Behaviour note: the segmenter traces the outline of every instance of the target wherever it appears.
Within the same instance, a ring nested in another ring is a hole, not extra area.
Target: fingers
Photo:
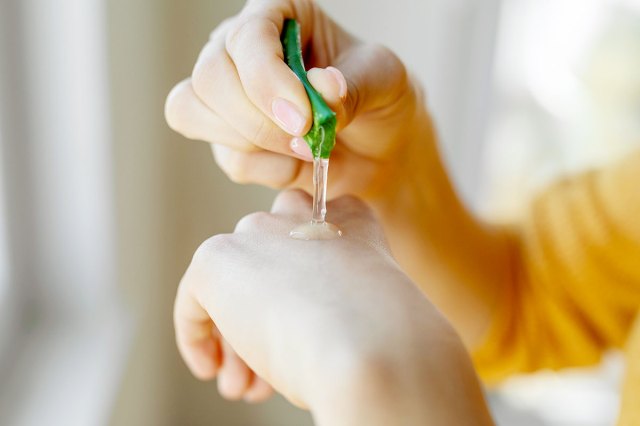
[[[193,292],[196,282],[188,271],[179,288],[174,308],[174,323],[178,349],[191,372],[200,380],[210,380],[217,376],[219,393],[224,397],[231,400],[237,400],[243,398],[248,402],[259,402],[268,398],[273,392],[271,386],[254,374],[246,364],[236,353],[233,349],[219,334],[207,312],[198,301]]]
[[[350,121],[345,108],[345,104],[347,96],[347,82],[341,71],[334,67],[330,66],[326,68],[313,68],[308,71],[307,76],[313,87],[320,93],[327,104],[336,114],[338,126],[338,131],[342,129]]]
[[[302,136],[307,133],[312,121],[311,107],[303,85],[283,60],[283,51],[280,38],[283,22],[286,17],[294,17],[300,21],[303,28],[303,42],[309,39],[315,8],[311,2],[294,2],[290,0],[250,1],[238,17],[226,22],[212,34],[210,41],[200,54],[192,75],[192,83],[195,93],[205,105],[215,112],[248,141],[264,149],[292,156],[290,144],[293,136]]]
[[[268,117],[288,133],[295,136],[303,136],[308,130],[311,123],[311,109],[307,95],[301,83],[283,60],[283,50],[280,38],[284,16],[277,14],[257,14],[253,13],[241,19],[241,23],[228,33],[226,39],[226,48],[237,69],[239,77],[249,99]]]
[[[347,83],[343,74],[336,68],[331,66],[326,68],[313,68],[308,71],[307,75],[310,82],[315,89],[320,92],[324,100],[331,106],[336,106],[344,101],[347,95]]]
[[[274,391],[272,387],[265,381],[254,373],[253,379],[250,386],[242,398],[247,402],[252,403],[257,403],[262,402],[268,399],[273,395]]]
[[[219,145],[213,145],[213,150],[216,162],[233,182],[245,184],[257,184],[276,189],[293,188],[303,189],[308,192],[313,192],[313,164],[296,153],[293,157],[266,151],[244,152]],[[350,193],[358,193],[367,196],[367,188],[376,188],[383,184],[387,174],[375,161],[353,153],[347,147],[338,145],[331,155],[328,192],[329,199]]]
[[[174,323],[177,345],[180,353],[192,374],[201,380],[212,380],[218,371],[222,358],[218,336],[210,317],[193,296],[185,283],[180,284],[174,308]]]
[[[212,143],[219,143],[241,151],[255,151],[259,149],[231,127],[221,117],[206,106],[194,92],[190,79],[185,79],[174,87],[168,96],[165,106],[165,115],[168,126],[190,139],[197,139]]]
[[[384,159],[390,156],[396,144],[374,142],[393,140],[399,125],[410,120],[414,113],[417,100],[411,86],[406,69],[397,56],[386,47],[374,44],[356,44],[341,53],[333,64],[343,75],[347,83],[347,92],[343,102],[335,106],[340,128],[344,129],[340,136],[349,142],[349,148],[356,154],[370,158]],[[347,126],[358,117],[377,124],[372,126]]]
[[[347,82],[347,92],[345,98],[345,108],[349,118],[382,107],[393,104],[397,97],[406,92],[408,85],[408,79],[406,68],[394,53],[384,46],[375,44],[358,44],[342,54],[334,64],[336,69],[340,70]]]
[[[274,391],[272,387],[265,381],[255,374],[235,352],[228,343],[223,341],[224,361],[220,370],[217,383],[219,393],[225,398],[231,400],[237,400],[242,399],[246,402],[253,403],[263,402],[273,395]]]
[[[245,184],[250,183],[258,183],[276,189],[297,185],[311,179],[311,163],[306,162],[287,156],[266,151],[252,152],[242,152],[220,145],[214,145],[213,149],[216,162],[233,182]]]
[[[311,150],[309,146],[303,138],[297,137],[292,139],[290,143],[290,147],[295,156],[296,156],[304,161],[311,162],[313,161],[313,155]]]
[[[407,91],[408,83],[405,68],[393,53],[381,46],[360,43],[332,23],[312,2],[287,0],[262,0],[249,2],[240,15],[221,24],[201,53],[193,71],[190,89],[186,83],[178,87],[167,103],[167,117],[172,127],[189,136],[232,146],[228,141],[237,140],[236,150],[249,150],[247,142],[263,149],[291,156],[296,152],[304,158],[306,154],[291,146],[292,137],[304,136],[311,124],[311,110],[308,98],[301,83],[284,62],[280,36],[284,19],[293,16],[301,22],[303,49],[310,48],[309,57],[318,64],[334,66],[310,70],[309,79],[337,114],[339,130],[343,128],[358,115],[392,106]],[[356,153],[380,158],[387,147],[380,143],[380,152],[376,152],[376,133],[369,137],[361,137],[362,146],[355,146]],[[225,129],[221,122],[226,123],[230,129]],[[305,148],[298,140],[297,147]]]
[[[224,354],[224,361],[219,371],[217,384],[219,393],[228,400],[237,400],[241,399],[250,386],[253,374],[249,368],[245,363],[235,352],[227,342],[224,340],[222,345]]]
[[[310,29],[318,12],[314,6],[313,2],[285,0],[254,0],[248,2],[240,16],[238,25],[229,31],[226,38],[226,49],[236,65],[241,80],[248,96],[257,107],[288,133],[295,136],[302,136],[307,132],[311,124],[312,115],[308,98],[301,82],[283,61],[284,55],[280,38],[285,18],[295,18],[301,24],[301,41],[303,49],[311,36]]]
[[[247,96],[234,64],[218,38],[214,38],[204,48],[194,68],[192,76],[192,85],[195,95],[210,109],[225,121],[232,128],[245,139],[251,143],[266,150],[287,154],[291,154],[290,142],[293,137],[279,128],[273,121],[257,108]]]

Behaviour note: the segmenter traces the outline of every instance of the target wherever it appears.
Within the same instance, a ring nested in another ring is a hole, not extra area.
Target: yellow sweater
[[[593,364],[598,362],[603,351],[609,348],[625,348],[627,365],[619,425],[640,425],[640,271],[640,151],[612,167],[558,182],[535,201],[528,216],[514,234],[515,254],[513,261],[515,274],[500,304],[488,336],[473,356],[481,376],[488,382],[495,382],[513,373]]]

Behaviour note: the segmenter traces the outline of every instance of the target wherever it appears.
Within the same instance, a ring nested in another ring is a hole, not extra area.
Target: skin
[[[177,85],[168,96],[165,111],[168,125],[186,137],[211,142],[217,164],[234,182],[259,184],[275,188],[298,188],[310,192],[312,179],[311,154],[301,137],[311,126],[311,110],[302,85],[283,61],[280,33],[284,18],[296,18],[302,27],[301,39],[310,81],[337,114],[339,131],[336,146],[332,154],[329,199],[348,194],[364,199],[382,225],[395,259],[408,276],[447,317],[468,349],[472,349],[485,333],[502,289],[511,277],[514,251],[505,234],[475,219],[459,201],[444,168],[437,148],[435,135],[420,86],[409,75],[400,60],[386,48],[360,41],[338,26],[313,2],[306,0],[264,0],[249,2],[240,14],[225,21],[215,30],[198,58],[192,75]],[[211,346],[207,356],[182,353],[198,378],[209,379],[219,373],[219,392],[231,399],[263,400],[271,390],[261,378],[260,368],[253,373],[233,351],[236,345]],[[217,367],[198,369],[189,358],[198,356],[203,364]],[[291,258],[290,248],[278,246],[280,258]],[[352,275],[349,286],[360,277],[346,269],[343,274]],[[288,120],[282,120],[283,105],[290,107],[284,115]],[[364,290],[359,296],[366,299],[372,293]],[[398,358],[398,365],[408,365]]]
[[[311,1],[257,1],[249,3],[240,14],[223,22],[211,35],[210,40],[200,54],[191,77],[178,84],[168,96],[165,113],[169,126],[190,138],[212,142],[217,162],[232,180],[239,183],[258,183],[275,188],[295,187],[311,190],[312,172],[311,155],[302,142],[297,152],[292,150],[291,141],[306,134],[311,125],[311,109],[303,86],[284,62],[280,34],[284,16],[295,17],[300,24],[303,49],[312,52],[305,59],[305,65],[313,67],[308,76],[313,86],[319,90],[338,118],[338,145],[332,154],[332,176],[331,195],[378,193],[382,189],[377,186],[396,173],[399,165],[393,160],[404,148],[409,137],[405,127],[416,112],[417,94],[410,86],[405,68],[393,53],[381,46],[361,43],[336,25]],[[301,116],[302,125],[293,129],[286,127],[274,114],[273,108],[283,100],[292,104]],[[375,74],[365,71],[375,67]]]
[[[373,209],[384,228],[396,259],[411,278],[448,317],[469,349],[473,349],[486,331],[502,290],[513,275],[513,260],[517,254],[506,235],[474,218],[460,202],[444,169],[421,88],[409,75],[400,60],[388,49],[358,40],[336,24],[311,0],[263,0],[249,2],[240,14],[225,21],[216,29],[199,56],[192,75],[177,85],[168,96],[165,111],[168,125],[188,138],[204,140],[211,143],[218,164],[234,182],[259,184],[275,188],[299,188],[311,193],[312,173],[311,155],[302,138],[311,125],[311,110],[302,85],[283,61],[280,33],[284,18],[297,18],[302,30],[301,39],[310,81],[337,114],[339,135],[331,159],[329,199],[348,193],[364,199]],[[293,131],[274,116],[273,107],[285,98],[301,114],[303,125]]]
[[[265,385],[255,377],[260,376],[297,406],[310,408],[317,425],[427,425],[492,424],[477,379],[462,343],[450,325],[403,272],[391,255],[381,227],[368,207],[353,197],[344,197],[330,203],[333,220],[341,224],[345,236],[338,240],[309,242],[288,239],[287,231],[310,215],[310,197],[299,191],[288,191],[278,196],[270,213],[255,213],[240,220],[233,234],[216,236],[204,242],[197,251],[180,285],[175,306],[175,323],[178,346],[191,371],[200,378],[211,378],[218,374],[221,391],[258,398]]]

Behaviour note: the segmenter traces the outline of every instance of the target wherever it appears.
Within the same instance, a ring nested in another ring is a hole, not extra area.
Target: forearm
[[[372,203],[383,223],[395,257],[407,273],[445,314],[454,325],[468,347],[472,348],[485,331],[490,321],[490,314],[498,300],[501,290],[510,278],[510,261],[511,253],[506,237],[503,233],[473,217],[459,200],[444,169],[435,141],[429,139],[434,138],[427,112],[419,110],[411,129],[410,144],[400,162],[404,166],[395,177],[393,187]]]
[[[459,340],[457,336],[448,343],[438,344],[438,348],[432,348],[431,353],[413,357],[406,355],[407,351],[397,350],[404,358],[395,360],[388,364],[377,362],[362,370],[363,375],[352,381],[353,375],[348,374],[340,380],[334,381],[335,386],[321,399],[311,406],[315,422],[319,426],[347,426],[366,425],[373,426],[400,425],[410,426],[475,425],[488,426],[493,424],[478,381],[470,361]],[[455,342],[455,349],[452,349],[451,341]]]

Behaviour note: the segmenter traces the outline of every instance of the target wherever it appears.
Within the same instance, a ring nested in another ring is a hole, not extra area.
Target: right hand
[[[302,84],[284,62],[280,36],[284,18],[296,18],[301,26],[301,39],[306,61],[310,81],[337,114],[339,137],[332,156],[330,198],[346,194],[355,194],[367,199],[392,191],[409,154],[407,149],[410,143],[432,137],[430,133],[417,136],[417,129],[430,129],[428,116],[422,106],[421,95],[408,77],[405,67],[392,52],[381,46],[361,42],[341,28],[310,0],[250,0],[240,14],[225,21],[215,30],[198,58],[191,77],[178,84],[168,96],[165,113],[167,121],[172,128],[187,137],[212,143],[217,163],[232,180],[239,183],[256,183],[275,188],[300,188],[310,192],[312,180],[311,152],[301,138],[309,129],[312,122],[311,108]]]
[[[298,191],[285,191],[276,198],[271,213],[259,212],[247,216],[238,222],[234,233],[212,237],[198,249],[178,289],[174,314],[177,343],[184,360],[195,375],[203,380],[218,377],[219,391],[228,398],[258,401],[269,396],[269,384],[295,404],[310,409],[318,425],[488,425],[492,424],[470,360],[459,339],[447,321],[405,275],[391,256],[381,228],[367,205],[352,197],[343,197],[328,204],[344,234],[341,238],[329,241],[299,241],[288,237],[288,231],[310,216],[311,197]]]

